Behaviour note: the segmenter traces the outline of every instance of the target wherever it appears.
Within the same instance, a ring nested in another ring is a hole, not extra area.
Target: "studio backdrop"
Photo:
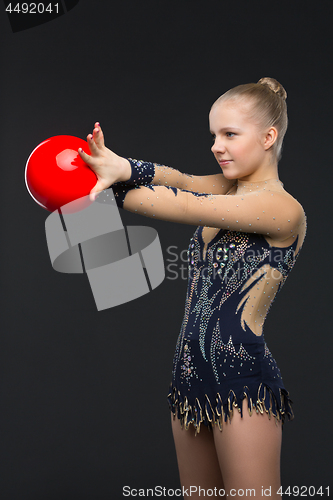
[[[159,221],[116,209],[116,225],[93,236],[107,239],[114,229],[122,234],[124,245],[131,239],[135,249],[124,263],[122,249],[113,259],[120,274],[108,281],[113,285],[97,297],[102,277],[97,270],[105,260],[92,260],[90,267],[73,272],[87,246],[64,260],[63,254],[83,242],[82,234],[70,243],[63,234],[71,218],[45,210],[31,198],[25,182],[25,166],[31,152],[46,139],[62,134],[86,139],[97,120],[101,123],[107,146],[119,155],[162,163],[191,174],[206,175],[219,172],[211,149],[208,116],[211,104],[229,88],[242,83],[255,82],[266,75],[278,79],[288,91],[289,126],[278,172],[285,187],[303,206],[308,218],[308,233],[300,256],[265,325],[265,338],[279,366],[294,405],[295,419],[283,427],[282,486],[323,488],[325,499],[331,482],[331,433],[330,429],[332,369],[330,231],[332,170],[331,166],[332,94],[331,67],[332,53],[332,1],[320,0],[315,3],[282,0],[278,3],[215,0],[197,1],[103,1],[80,0],[29,4],[2,2],[0,21],[1,45],[1,259],[0,414],[0,496],[7,500],[98,500],[123,497],[126,491],[159,487],[176,490],[179,481],[167,400],[175,346],[183,317],[187,278],[187,248],[195,227]],[[127,296],[97,304],[105,297],[117,297],[117,280],[127,282]],[[90,230],[96,226],[92,215]]]

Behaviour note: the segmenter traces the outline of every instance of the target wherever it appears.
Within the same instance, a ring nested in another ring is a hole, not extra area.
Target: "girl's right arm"
[[[151,182],[151,184],[162,186],[169,186],[184,190],[209,194],[226,194],[234,184],[235,181],[227,180],[222,173],[200,176],[183,173],[177,170],[164,165],[154,164],[155,168],[154,178]]]
[[[148,184],[145,180],[149,174],[154,182],[158,179],[155,172],[153,177],[149,171],[151,167],[144,164],[138,165],[138,170],[131,173],[129,161],[116,155],[105,147],[101,129],[96,126],[92,140],[88,135],[88,141],[91,152],[91,156],[81,152],[81,157],[95,172],[99,180],[92,192],[102,191],[116,182],[115,193],[117,204],[125,209],[148,217],[180,223],[218,228],[242,232],[258,233],[279,242],[289,242],[295,239],[299,233],[301,225],[305,224],[305,217],[304,212],[300,204],[290,196],[282,192],[274,192],[269,189],[242,195],[229,196],[219,192],[207,194],[164,184]],[[179,173],[172,173],[173,179],[179,178]]]

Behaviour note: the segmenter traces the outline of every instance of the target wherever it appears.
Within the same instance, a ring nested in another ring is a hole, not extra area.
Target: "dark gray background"
[[[1,254],[2,304],[0,348],[0,495],[7,500],[98,500],[122,497],[122,486],[177,488],[179,483],[166,400],[174,348],[183,315],[186,281],[167,271],[167,278],[154,292],[127,304],[97,313],[86,276],[59,274],[52,269],[46,245],[44,224],[48,214],[31,199],[24,185],[24,167],[29,154],[40,142],[54,135],[67,134],[85,138],[97,120],[102,124],[108,146],[121,155],[165,163],[188,173],[209,174],[219,170],[210,151],[211,139],[208,130],[208,110],[215,99],[232,86],[270,76],[277,78],[287,89],[290,124],[280,165],[280,177],[287,190],[302,203],[308,216],[308,234],[299,260],[268,318],[265,331],[266,340],[282,371],[284,382],[294,401],[295,420],[285,424],[282,460],[282,485],[330,486],[331,476],[332,353],[331,302],[331,257],[332,127],[332,82],[330,72],[332,57],[332,2],[210,0],[194,1],[101,1],[81,0],[75,8],[55,21],[13,34],[4,11],[0,15],[1,51],[1,216],[2,238]],[[170,244],[179,255],[186,247],[195,228],[152,220],[121,211],[124,224],[150,225],[158,230],[167,266]]]

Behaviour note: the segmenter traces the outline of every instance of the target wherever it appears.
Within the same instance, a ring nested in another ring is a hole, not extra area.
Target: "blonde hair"
[[[213,106],[227,100],[232,100],[237,102],[247,100],[253,103],[249,110],[250,116],[262,129],[273,127],[277,128],[278,136],[272,147],[272,151],[275,158],[279,161],[281,157],[283,139],[287,129],[288,124],[287,107],[286,102],[287,94],[283,86],[277,80],[267,77],[260,79],[257,83],[253,83],[236,86],[225,93],[216,100]]]

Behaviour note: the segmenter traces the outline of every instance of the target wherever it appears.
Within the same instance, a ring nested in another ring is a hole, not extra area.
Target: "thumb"
[[[106,189],[106,186],[104,186],[104,183],[99,180],[98,180],[96,184],[92,189],[90,192],[90,199],[91,201],[95,201],[96,198],[99,193],[105,189]]]

